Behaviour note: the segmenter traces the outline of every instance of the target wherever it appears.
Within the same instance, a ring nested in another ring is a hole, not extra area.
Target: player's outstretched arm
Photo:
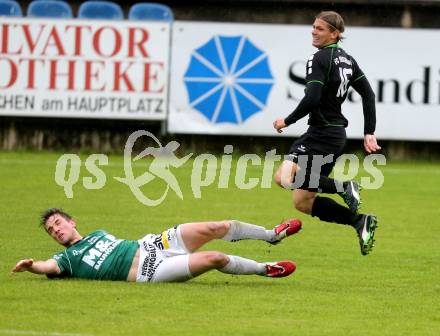
[[[278,133],[282,133],[282,129],[296,122],[304,117],[309,114],[312,110],[318,106],[322,95],[322,84],[313,81],[308,83],[306,87],[306,91],[305,95],[296,108],[289,116],[284,119],[278,119],[273,122],[273,126],[277,131]]]
[[[37,274],[59,274],[61,271],[58,266],[57,262],[53,258],[46,261],[35,261],[32,259],[23,259],[18,262],[12,270],[15,273],[28,271]]]

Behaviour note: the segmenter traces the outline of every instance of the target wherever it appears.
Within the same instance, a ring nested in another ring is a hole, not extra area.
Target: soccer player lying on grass
[[[259,263],[255,261],[214,251],[196,252],[203,245],[214,239],[221,239],[232,242],[246,239],[261,240],[274,244],[301,230],[301,222],[296,219],[285,221],[269,231],[263,227],[234,220],[226,221],[192,223],[182,224],[158,234],[148,234],[138,241],[117,239],[103,230],[97,230],[84,237],[77,231],[75,222],[72,217],[60,209],[49,209],[42,214],[41,224],[52,238],[65,247],[64,251],[55,255],[47,261],[35,261],[31,259],[20,260],[11,272],[22,272],[27,271],[38,274],[46,274],[49,278],[58,277],[70,277],[103,280],[124,280],[134,282],[170,282],[185,281],[214,269],[224,273],[240,275],[248,275],[252,274],[270,277],[286,277],[295,271],[297,265],[290,261],[284,261],[269,263]]]

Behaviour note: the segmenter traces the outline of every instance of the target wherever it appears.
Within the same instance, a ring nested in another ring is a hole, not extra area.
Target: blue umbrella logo
[[[191,107],[197,110],[213,123],[227,123],[241,124],[250,117],[264,109],[274,81],[269,67],[267,54],[255,46],[246,36],[215,36],[205,44],[193,51],[188,68],[184,76],[184,80],[187,90]]]

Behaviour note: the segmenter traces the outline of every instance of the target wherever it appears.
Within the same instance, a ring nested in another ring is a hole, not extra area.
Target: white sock
[[[229,263],[224,267],[218,270],[221,272],[229,274],[244,275],[266,275],[266,264],[257,262],[253,260],[248,259],[237,256],[228,255]]]
[[[274,239],[275,233],[273,229],[267,231],[264,227],[252,224],[241,222],[233,219],[230,223],[230,227],[228,231],[222,239],[228,241],[235,241],[248,239],[257,240],[262,240],[270,242]]]

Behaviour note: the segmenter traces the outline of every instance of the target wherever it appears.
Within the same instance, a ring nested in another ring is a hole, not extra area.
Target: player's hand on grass
[[[375,135],[371,134],[366,134],[364,137],[364,147],[367,153],[372,153],[377,151],[381,149],[381,148],[377,143],[377,141]]]
[[[12,270],[12,272],[20,272],[29,271],[32,266],[34,262],[34,260],[32,259],[23,259],[18,262]]]
[[[283,133],[282,128],[285,128],[286,126],[284,119],[280,118],[282,119],[278,119],[274,121],[273,126],[276,129],[278,133]]]

